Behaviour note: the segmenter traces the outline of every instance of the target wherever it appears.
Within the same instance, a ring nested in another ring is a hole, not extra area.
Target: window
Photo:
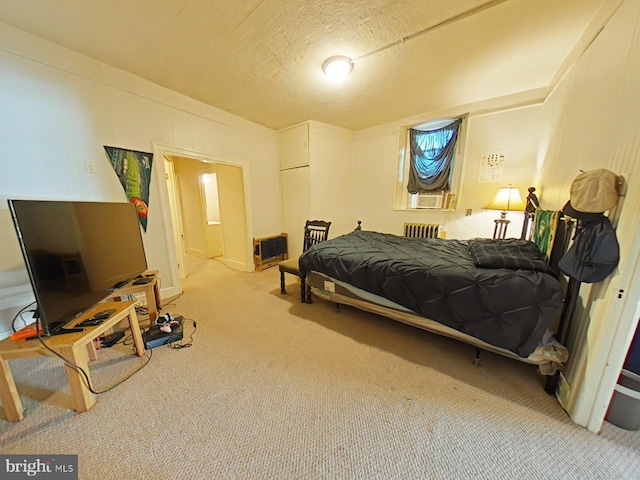
[[[460,177],[462,161],[460,147],[464,124],[464,118],[449,118],[404,128],[401,132],[402,143],[400,147],[398,175],[396,182],[395,209],[455,209],[455,200]]]

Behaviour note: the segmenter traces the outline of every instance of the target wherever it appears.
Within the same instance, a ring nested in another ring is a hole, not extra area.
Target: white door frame
[[[635,231],[633,240],[629,250],[628,259],[634,259],[634,263],[624,270],[618,291],[619,300],[615,301],[611,310],[609,324],[615,331],[609,350],[608,355],[598,358],[598,362],[595,368],[599,377],[590,407],[587,427],[590,431],[598,433],[602,427],[615,387],[637,327],[640,314],[640,281],[634,281],[640,274],[640,228]]]
[[[253,257],[253,228],[249,162],[218,155],[209,154],[193,150],[176,147],[160,143],[154,142],[153,147],[155,158],[165,158],[165,156],[176,156],[188,158],[206,163],[230,165],[242,169],[245,205],[246,229],[247,233],[246,244],[246,262],[245,266],[235,265],[233,267],[249,272],[255,270],[251,261]],[[174,240],[175,222],[178,220],[172,217],[169,202],[169,195],[165,182],[162,183],[166,186],[160,193],[160,198],[165,229],[166,237],[171,247],[169,254],[171,269],[171,276],[176,285],[180,285],[178,269],[178,247]],[[162,167],[162,174],[166,179],[166,173],[164,167],[164,162],[158,162]]]

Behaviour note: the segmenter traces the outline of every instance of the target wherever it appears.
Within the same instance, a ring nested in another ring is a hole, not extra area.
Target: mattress
[[[529,357],[538,346],[551,325],[559,316],[563,293],[558,280],[553,276],[544,256],[536,245],[525,240],[498,240],[476,239],[469,241],[409,238],[369,231],[356,231],[317,244],[302,254],[299,260],[301,279],[305,279],[307,272],[314,271],[389,301],[407,311],[524,358]]]
[[[541,374],[546,375],[554,375],[567,360],[569,355],[567,348],[557,342],[550,331],[545,332],[539,344],[529,356],[523,357],[512,352],[495,346],[430,319],[417,315],[410,310],[387,299],[370,293],[341,281],[315,271],[309,271],[306,276],[306,282],[312,293],[319,298],[339,304],[349,305],[359,309],[387,317],[424,330],[468,343],[479,348],[530,364],[537,365]]]

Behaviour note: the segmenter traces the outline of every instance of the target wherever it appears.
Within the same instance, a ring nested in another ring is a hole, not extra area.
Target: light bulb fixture
[[[525,203],[521,199],[520,193],[518,188],[509,186],[507,187],[501,187],[493,200],[486,205],[482,207],[483,209],[500,210],[501,214],[500,218],[494,220],[495,225],[493,239],[504,239],[506,236],[506,231],[510,221],[506,219],[507,211],[524,211],[526,207]]]
[[[329,80],[335,83],[338,83],[344,80],[349,74],[353,68],[353,62],[349,57],[343,56],[333,56],[324,61],[322,68]]]

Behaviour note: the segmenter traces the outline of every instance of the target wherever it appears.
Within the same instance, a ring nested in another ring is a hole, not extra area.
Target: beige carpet
[[[0,451],[5,454],[79,454],[80,479],[346,479],[573,478],[596,479],[638,478],[640,470],[640,433],[627,431],[606,423],[599,436],[573,424],[554,398],[543,392],[543,379],[532,366],[483,351],[481,369],[472,366],[473,347],[345,306],[336,314],[334,305],[318,299],[311,305],[300,304],[296,279],[288,275],[289,294],[281,296],[277,268],[258,273],[237,272],[214,260],[190,263],[190,275],[183,285],[185,293],[163,309],[186,318],[185,341],[197,322],[192,348],[177,350],[158,346],[147,366],[116,388],[100,395],[96,406],[81,415],[67,409],[70,395],[61,361],[51,358],[10,361],[25,411],[25,420],[11,424],[0,418]],[[91,370],[96,388],[105,389],[145,363],[131,354],[130,345],[108,348]]]

